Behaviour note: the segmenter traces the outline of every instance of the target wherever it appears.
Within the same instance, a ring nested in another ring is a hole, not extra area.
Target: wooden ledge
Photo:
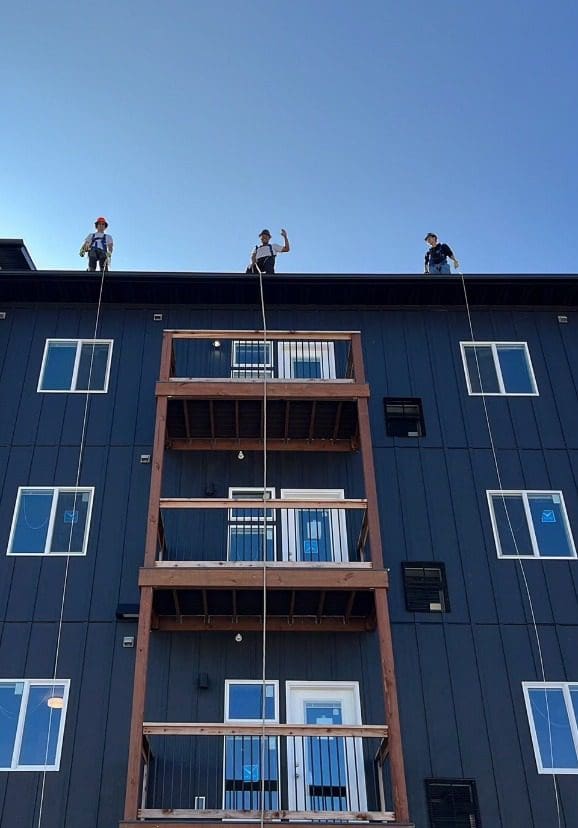
[[[158,397],[212,399],[264,399],[263,382],[258,380],[251,381],[211,380],[199,380],[190,378],[190,380],[157,381],[155,392]],[[350,381],[287,381],[272,379],[267,382],[267,399],[314,399],[351,400],[370,397],[369,385]]]
[[[364,590],[387,589],[389,585],[388,572],[383,569],[360,569],[339,565],[306,569],[275,565],[266,567],[266,579],[268,590]],[[263,567],[222,566],[218,568],[197,566],[188,568],[181,565],[173,568],[161,567],[142,567],[139,573],[139,586],[160,589],[263,589]]]

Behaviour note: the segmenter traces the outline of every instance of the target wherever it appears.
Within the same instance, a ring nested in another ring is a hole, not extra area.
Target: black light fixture
[[[116,620],[129,621],[138,620],[139,616],[139,603],[122,603],[117,605],[116,612]]]

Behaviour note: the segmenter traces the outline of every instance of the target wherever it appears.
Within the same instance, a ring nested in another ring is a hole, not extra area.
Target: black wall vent
[[[384,398],[384,403],[386,430],[387,436],[408,438],[425,436],[425,424],[423,414],[422,402],[420,398]]]
[[[439,780],[431,779],[425,781],[430,828],[481,828],[476,787],[474,780],[448,779]]]
[[[450,612],[450,607],[444,563],[424,562],[402,562],[402,570],[405,594],[406,610],[413,612]]]

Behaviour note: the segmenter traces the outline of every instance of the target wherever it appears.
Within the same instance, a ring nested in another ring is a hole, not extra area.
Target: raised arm
[[[290,245],[286,230],[285,229],[281,229],[281,236],[283,237],[284,241],[284,246],[280,252],[289,252],[290,250]]]

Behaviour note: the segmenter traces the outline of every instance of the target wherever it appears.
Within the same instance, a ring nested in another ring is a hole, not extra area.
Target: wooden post
[[[153,588],[141,588],[141,595],[134,680],[128,763],[124,820],[136,820],[139,803],[144,712],[146,695],[146,687],[153,593]]]
[[[141,587],[141,594],[134,679],[125,804],[125,820],[136,820],[139,804],[139,794],[141,774],[142,741],[147,679],[149,647],[153,606],[153,587]],[[155,428],[145,550],[145,565],[152,566],[155,562],[159,522],[161,487],[166,431],[167,397],[157,399]],[[160,379],[165,381],[169,379],[173,357],[171,332],[164,332],[160,370]]]
[[[396,821],[409,823],[409,813],[401,736],[401,731],[395,674],[393,646],[386,590],[377,588],[374,593],[376,610],[377,630],[385,700],[387,722],[389,729],[390,763],[394,805]],[[372,449],[368,402],[366,397],[357,399],[360,447],[367,504],[367,517],[372,566],[379,568],[384,567],[379,519],[375,472]],[[354,378],[357,383],[365,383],[361,338],[359,334],[352,334],[352,351]]]

